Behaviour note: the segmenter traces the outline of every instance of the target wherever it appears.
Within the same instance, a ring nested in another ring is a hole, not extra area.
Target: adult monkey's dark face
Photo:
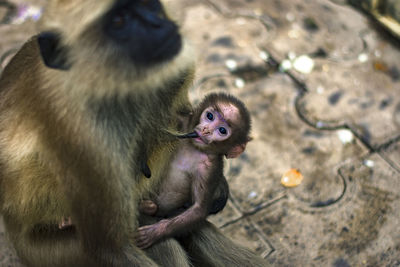
[[[134,62],[141,65],[149,65],[162,62],[170,59],[177,55],[181,48],[182,42],[177,25],[168,18],[159,0],[124,0],[118,2],[105,17],[104,23],[104,28],[105,32],[117,46],[126,51]]]

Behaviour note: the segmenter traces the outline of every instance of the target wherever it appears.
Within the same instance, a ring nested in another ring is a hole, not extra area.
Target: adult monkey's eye
[[[111,23],[112,27],[116,29],[120,29],[124,27],[126,24],[126,22],[128,14],[125,12],[123,12],[116,15],[112,18]]]
[[[125,11],[118,12],[111,20],[111,26],[115,29],[122,29],[126,24],[129,18],[129,14],[128,11],[124,10]]]
[[[222,127],[221,128],[220,126],[219,131],[222,135],[226,135],[227,133],[227,132],[226,128]]]
[[[212,113],[211,112],[207,112],[207,114],[206,115],[209,120],[212,121],[214,120],[214,117]]]

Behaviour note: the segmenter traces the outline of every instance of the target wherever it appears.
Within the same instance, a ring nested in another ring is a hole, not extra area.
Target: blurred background
[[[225,161],[225,173],[230,186],[231,195],[225,211],[209,218],[235,241],[252,249],[274,266],[400,266],[400,0],[166,0],[186,35],[195,48],[197,60],[197,72],[195,81],[190,91],[190,97],[194,104],[211,91],[225,91],[242,99],[250,110],[253,122],[252,140],[241,158]],[[29,37],[37,33],[36,24],[46,0],[0,0],[0,73],[12,56]],[[3,226],[0,221],[0,266],[21,266],[11,246],[7,243]]]

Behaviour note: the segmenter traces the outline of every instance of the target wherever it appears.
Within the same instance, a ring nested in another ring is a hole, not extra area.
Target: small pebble
[[[337,132],[339,138],[343,144],[345,144],[352,143],[354,139],[354,135],[353,134],[350,130],[346,129],[342,129]]]
[[[288,59],[292,61],[296,59],[296,53],[294,52],[289,52],[288,55]]]
[[[248,199],[252,199],[256,197],[257,195],[258,194],[254,191],[251,191],[248,196]]]
[[[265,51],[261,51],[259,54],[260,58],[265,61],[268,61],[269,57],[269,54]]]
[[[34,21],[35,21],[39,20],[42,14],[42,8],[36,6],[23,4],[18,7],[18,12],[16,17],[12,20],[11,24],[17,25],[21,24],[30,19]]]
[[[293,65],[294,69],[301,73],[306,74],[307,74],[311,73],[314,67],[314,60],[309,57],[305,55],[302,55],[294,60]]]
[[[374,161],[370,160],[364,160],[363,164],[368,167],[371,168],[375,167],[374,166]]]
[[[235,60],[231,59],[227,60],[226,60],[225,64],[227,68],[231,71],[232,71],[236,70],[237,66],[237,62]]]
[[[281,179],[281,184],[286,187],[293,187],[297,186],[301,184],[303,179],[303,175],[301,174],[299,170],[295,169],[292,168],[283,175]]]
[[[316,127],[318,128],[322,128],[325,127],[325,123],[321,121],[319,121],[316,123]]]
[[[358,56],[358,60],[362,63],[363,63],[368,61],[368,55],[364,53],[363,53]]]
[[[239,78],[235,80],[235,86],[238,88],[243,88],[245,85],[245,81],[243,79]]]
[[[285,72],[291,69],[292,68],[292,64],[290,60],[283,60],[280,65],[280,70],[281,72]]]

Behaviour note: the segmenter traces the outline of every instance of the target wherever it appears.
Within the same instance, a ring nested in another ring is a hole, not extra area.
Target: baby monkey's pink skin
[[[235,127],[241,127],[243,118],[238,107],[231,103],[221,101],[206,107],[201,113],[194,128],[199,137],[182,141],[171,164],[168,174],[162,185],[159,193],[154,202],[150,200],[143,201],[140,206],[140,211],[148,215],[167,216],[170,212],[183,206],[185,202],[191,202],[192,206],[177,216],[160,220],[156,223],[139,227],[135,238],[137,246],[142,249],[147,248],[159,240],[166,237],[179,235],[194,228],[197,223],[206,219],[218,181],[223,175],[222,171],[223,165],[222,157],[233,158],[238,156],[245,150],[246,144],[251,139],[247,136],[242,143],[230,143],[222,145],[222,141],[228,141],[235,133]]]

